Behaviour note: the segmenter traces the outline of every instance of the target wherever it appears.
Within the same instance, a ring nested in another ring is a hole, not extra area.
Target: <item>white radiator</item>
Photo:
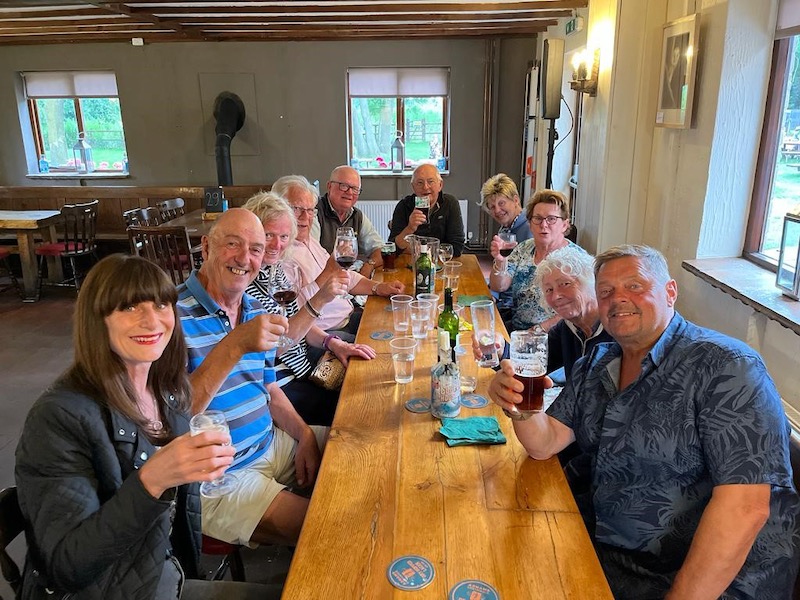
[[[381,236],[386,239],[389,233],[388,222],[392,219],[393,213],[398,201],[390,200],[366,200],[360,199],[356,205],[368,218]],[[467,230],[468,201],[463,199],[459,201],[464,230],[465,234]]]

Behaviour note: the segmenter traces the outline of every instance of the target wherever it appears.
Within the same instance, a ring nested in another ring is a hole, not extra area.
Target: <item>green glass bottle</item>
[[[451,350],[455,350],[457,338],[459,330],[459,319],[453,309],[453,290],[450,288],[445,288],[444,293],[445,291],[444,309],[439,317],[438,324],[439,329],[447,331]]]
[[[420,253],[415,263],[415,297],[422,293],[430,293],[433,291],[432,264],[431,258],[428,252],[427,245],[423,243],[420,247]]]

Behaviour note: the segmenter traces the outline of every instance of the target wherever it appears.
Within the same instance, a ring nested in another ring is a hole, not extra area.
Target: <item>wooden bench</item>
[[[63,205],[90,201],[96,198],[100,201],[97,228],[97,237],[99,241],[127,247],[126,225],[121,214],[126,210],[156,205],[159,201],[179,197],[186,201],[186,212],[201,208],[204,196],[204,186],[165,186],[149,187],[127,186],[70,187],[52,186],[0,186],[0,210],[59,210]],[[250,197],[261,190],[270,190],[271,184],[230,186],[222,188],[231,207],[240,206]]]

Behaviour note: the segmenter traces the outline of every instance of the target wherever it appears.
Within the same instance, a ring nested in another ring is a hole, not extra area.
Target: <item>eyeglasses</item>
[[[311,217],[316,216],[318,212],[318,208],[306,208],[298,206],[292,206],[291,207],[297,217],[301,217],[304,213]]]
[[[561,219],[563,220],[564,218],[560,216],[550,215],[546,217],[542,217],[537,215],[532,217],[530,221],[536,225],[541,225],[545,221],[551,226],[556,224],[557,220]]]
[[[346,192],[351,191],[356,195],[360,194],[362,190],[360,187],[355,186],[345,183],[337,181],[333,181],[330,183],[334,183],[338,185],[338,189],[342,192]]]
[[[438,183],[438,179],[434,179],[430,178],[432,179],[425,179],[427,180],[419,179],[415,180],[413,183],[417,186],[421,187],[427,185],[428,187],[432,187]]]

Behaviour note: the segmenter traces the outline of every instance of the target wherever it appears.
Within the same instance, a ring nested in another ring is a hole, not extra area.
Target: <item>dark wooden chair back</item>
[[[176,286],[184,282],[192,270],[193,260],[191,254],[191,244],[185,227],[156,226],[158,227],[131,226],[127,230],[132,253],[143,257],[159,265],[170,277]]]
[[[159,209],[156,207],[146,207],[133,209],[123,212],[123,217],[127,227],[134,226],[153,226],[158,225],[162,222]]]
[[[96,231],[99,200],[95,200],[89,203],[69,205],[64,205],[61,210],[64,229],[64,249],[61,256],[79,256],[96,252]]]
[[[157,207],[160,213],[161,222],[165,223],[170,220],[185,214],[185,201],[181,198],[175,198],[162,201],[157,203]]]
[[[24,531],[24,519],[19,506],[17,496],[17,490],[15,486],[11,486],[0,491],[0,569],[4,577],[14,592],[18,593],[22,583],[22,577],[19,568],[7,552],[7,547],[18,535]]]

